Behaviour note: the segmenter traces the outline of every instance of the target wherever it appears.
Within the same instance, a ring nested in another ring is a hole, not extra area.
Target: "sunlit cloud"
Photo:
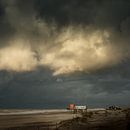
[[[63,33],[59,35],[58,40],[59,41],[64,41],[62,42],[61,42],[61,46],[56,48],[56,46],[52,51],[47,53],[44,55],[43,56],[43,65],[47,65],[48,66],[53,70],[54,70],[54,75],[69,73],[72,73],[76,71],[85,71],[89,72],[116,64],[120,62],[122,58],[122,54],[117,55],[119,54],[117,53],[116,55],[112,55],[118,51],[118,50],[115,49],[109,40],[109,32],[105,31],[96,30],[91,32],[88,31],[90,30],[83,31],[81,30],[75,31],[68,28],[70,32],[68,34],[68,30],[64,31]]]

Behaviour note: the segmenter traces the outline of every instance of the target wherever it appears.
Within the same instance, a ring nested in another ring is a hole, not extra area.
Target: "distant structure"
[[[116,106],[112,105],[114,106],[110,106],[106,109],[109,110],[121,110],[121,107]]]
[[[80,112],[86,112],[87,110],[87,106],[82,106],[73,104],[69,104],[67,108],[69,110],[70,110],[75,113]]]

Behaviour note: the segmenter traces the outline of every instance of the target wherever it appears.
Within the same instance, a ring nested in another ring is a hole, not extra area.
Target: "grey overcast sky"
[[[0,0],[0,108],[65,108],[70,103],[74,103],[83,105],[87,105],[90,107],[105,107],[111,105],[126,106],[130,105],[129,99],[130,99],[130,0]]]

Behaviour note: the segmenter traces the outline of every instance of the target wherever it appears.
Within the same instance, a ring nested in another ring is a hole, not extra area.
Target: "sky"
[[[0,108],[66,108],[68,104],[73,103],[80,105],[86,105],[89,107],[106,107],[112,105],[122,106],[125,107],[130,105],[129,101],[130,95],[130,15],[130,0],[0,0]]]

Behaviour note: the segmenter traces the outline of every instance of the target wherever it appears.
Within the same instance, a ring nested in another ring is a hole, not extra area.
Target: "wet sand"
[[[64,120],[73,119],[76,115],[69,111],[58,110],[58,111],[53,110],[47,111],[43,110],[45,111],[33,111],[28,114],[27,110],[20,111],[14,110],[13,109],[11,113],[11,110],[7,111],[5,112],[4,110],[4,112],[0,111],[1,115],[0,116],[0,128],[5,128],[25,126],[33,124],[38,124],[36,123],[45,124],[55,124],[60,122]]]

